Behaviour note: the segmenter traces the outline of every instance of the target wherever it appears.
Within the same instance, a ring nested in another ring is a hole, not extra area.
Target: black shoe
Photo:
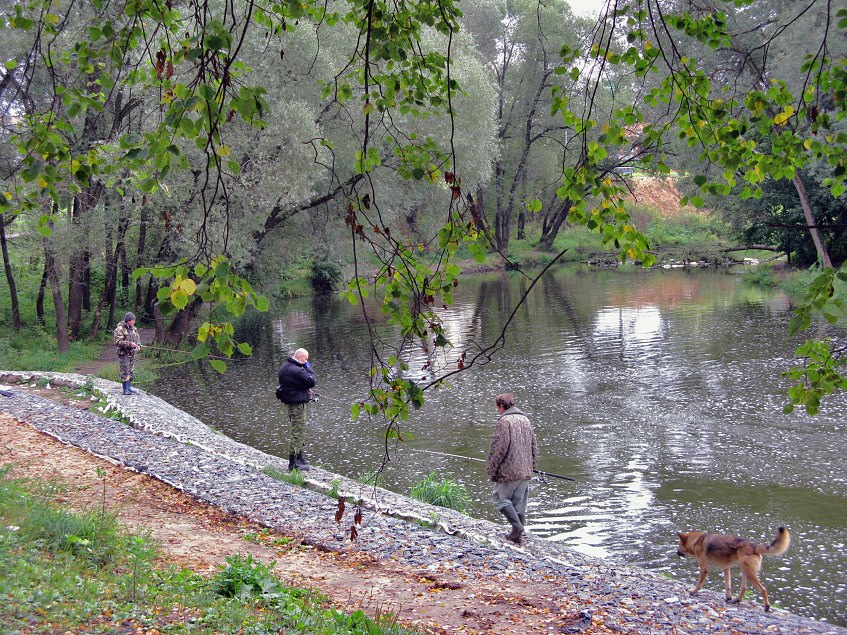
[[[296,458],[294,454],[289,454],[289,458],[288,471],[290,472],[296,469],[297,467],[296,462]]]
[[[311,468],[310,464],[306,460],[302,451],[296,455],[295,460],[295,464],[296,468],[302,471],[309,471]]]

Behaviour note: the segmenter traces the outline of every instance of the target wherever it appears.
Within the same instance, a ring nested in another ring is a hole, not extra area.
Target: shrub
[[[341,268],[337,263],[326,260],[322,260],[313,262],[311,268],[310,283],[316,294],[328,294],[335,291],[342,278]]]
[[[221,566],[221,570],[215,575],[213,582],[213,589],[216,593],[225,597],[238,598],[265,595],[279,590],[279,584],[272,572],[275,563],[264,564],[254,560],[251,554],[244,557],[240,554],[235,554],[226,558],[227,566]]]
[[[766,265],[761,265],[752,269],[744,274],[743,278],[743,282],[753,285],[764,287],[775,287],[779,283],[778,278],[773,268]]]
[[[434,470],[429,473],[427,477],[412,486],[410,494],[413,499],[462,512],[468,507],[470,500],[465,489],[461,484],[449,479],[437,480]]]

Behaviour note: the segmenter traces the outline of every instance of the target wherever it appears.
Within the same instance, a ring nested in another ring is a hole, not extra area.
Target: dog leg
[[[764,608],[766,612],[770,610],[769,598],[766,589],[759,579],[758,576],[760,570],[761,558],[749,561],[743,563],[742,572],[743,591],[739,596],[739,602],[743,597],[745,591],[746,593],[746,582],[749,578],[750,583],[758,590],[764,602]]]
[[[750,578],[750,582],[758,589],[764,601],[764,610],[769,613],[770,607],[769,598],[766,589],[757,577],[754,576]]]
[[[731,583],[731,567],[727,567],[724,571],[725,600],[728,602],[732,600]]]
[[[742,568],[741,586],[737,597],[734,602],[740,604],[746,594],[747,588],[748,575],[746,571]]]
[[[702,587],[706,578],[708,573],[708,569],[701,568],[699,578],[697,583],[694,589],[690,592],[692,595],[697,593]]]

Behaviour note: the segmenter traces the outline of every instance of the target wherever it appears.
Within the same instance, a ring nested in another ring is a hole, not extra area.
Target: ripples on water
[[[491,397],[500,392],[513,392],[536,426],[541,446],[539,469],[577,477],[576,484],[554,479],[533,483],[528,516],[530,531],[590,554],[665,572],[694,585],[697,566],[675,557],[677,531],[696,529],[739,534],[763,542],[771,541],[779,525],[789,526],[795,540],[784,557],[766,559],[762,577],[774,601],[797,613],[847,624],[845,585],[847,526],[844,400],[834,400],[818,418],[782,414],[787,386],[779,373],[790,365],[798,342],[787,342],[788,304],[783,296],[747,288],[732,277],[711,272],[618,274],[561,272],[538,284],[525,311],[519,311],[504,348],[490,363],[452,378],[450,389],[428,393],[426,407],[403,425],[414,436],[395,449],[384,476],[388,488],[405,492],[431,469],[466,486],[475,503],[474,515],[502,521],[489,505],[489,486],[482,463],[416,452],[422,449],[484,459],[496,412]],[[307,456],[329,469],[357,479],[374,468],[385,452],[382,421],[351,421],[350,404],[367,393],[367,332],[355,309],[343,302],[294,302],[271,321],[257,319],[249,336],[257,351],[252,359],[234,363],[223,378],[202,365],[168,376],[153,391],[232,437],[283,457],[286,441],[280,408],[273,395],[278,365],[296,346],[307,346],[319,379],[320,402],[311,405]],[[521,282],[515,276],[464,279],[456,304],[444,312],[445,328],[458,350],[471,349],[475,340],[490,344],[513,307]],[[433,368],[453,368],[457,353],[433,357],[414,346],[401,353],[415,379],[431,380]],[[707,588],[722,589],[721,576],[712,574]]]

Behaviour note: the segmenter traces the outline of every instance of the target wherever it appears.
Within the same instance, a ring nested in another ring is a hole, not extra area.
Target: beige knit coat
[[[530,421],[526,415],[514,406],[499,415],[492,437],[487,462],[487,474],[493,482],[504,483],[530,479],[536,466],[537,448],[537,440]]]

